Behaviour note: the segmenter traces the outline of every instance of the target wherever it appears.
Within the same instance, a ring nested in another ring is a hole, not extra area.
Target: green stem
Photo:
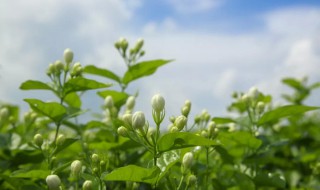
[[[206,147],[206,171],[205,180],[205,184],[208,184],[208,180],[209,176],[208,177],[209,173],[209,149],[210,148]]]
[[[184,179],[184,175],[182,175],[182,176],[179,183],[177,190],[179,190],[181,187]]]

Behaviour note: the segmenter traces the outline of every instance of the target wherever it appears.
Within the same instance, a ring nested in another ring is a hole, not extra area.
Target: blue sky
[[[320,1],[276,0],[261,1],[251,0],[166,0],[158,1],[136,0],[94,0],[88,1],[64,0],[14,0],[10,1],[0,0],[2,5],[0,9],[0,100],[20,104],[25,111],[28,107],[21,99],[34,96],[34,92],[23,92],[18,89],[20,83],[28,79],[46,80],[45,71],[49,63],[61,58],[65,48],[71,48],[75,53],[75,60],[80,61],[83,65],[94,64],[101,67],[106,67],[120,74],[125,68],[112,44],[121,37],[126,37],[133,44],[138,37],[145,38],[146,60],[160,58],[176,60],[162,68],[153,76],[134,83],[129,89],[131,94],[139,89],[140,93],[138,100],[137,109],[150,113],[150,100],[154,93],[160,93],[166,98],[168,115],[177,115],[184,101],[189,98],[193,103],[192,115],[207,109],[213,115],[225,114],[225,109],[231,100],[230,96],[233,91],[247,91],[251,86],[256,86],[263,92],[274,94],[276,101],[280,101],[280,93],[287,90],[280,82],[281,78],[289,76],[300,77],[309,76],[311,82],[320,81],[318,69],[320,65]],[[102,101],[97,97],[92,101],[93,94],[89,94],[83,107],[98,110]],[[52,101],[53,97],[41,92],[36,95]],[[309,99],[314,104],[318,101],[315,95]]]

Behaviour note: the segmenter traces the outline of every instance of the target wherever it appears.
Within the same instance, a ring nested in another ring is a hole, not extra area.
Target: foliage
[[[234,93],[232,102],[228,109],[234,117],[213,117],[205,110],[190,120],[191,101],[187,100],[181,108],[181,115],[169,117],[170,123],[168,131],[162,130],[165,117],[165,100],[159,93],[152,98],[152,120],[146,118],[143,112],[134,110],[136,94],[130,94],[127,90],[128,85],[132,82],[155,73],[157,69],[171,61],[160,59],[138,62],[145,53],[143,49],[143,40],[139,39],[130,50],[126,39],[122,38],[114,44],[124,61],[127,70],[121,76],[105,68],[89,65],[82,67],[80,63],[73,63],[73,53],[69,48],[64,51],[64,60],[51,63],[47,71],[49,82],[30,80],[23,82],[20,87],[21,90],[40,90],[52,92],[58,99],[53,102],[31,98],[23,100],[32,108],[20,118],[19,107],[11,104],[0,104],[0,189],[98,189],[215,189],[219,190],[256,189],[320,189],[320,127],[319,107],[303,105],[303,102],[313,90],[320,87],[319,83],[308,85],[306,79],[285,78],[282,82],[294,90],[293,95],[283,95],[288,104],[281,106],[272,104],[272,95],[265,95],[256,88],[252,88],[246,93]],[[98,90],[96,94],[104,100],[102,120],[93,118],[82,124],[79,119],[85,111],[82,107],[82,94],[89,90]],[[91,75],[103,77],[105,82],[88,78]],[[113,84],[119,85],[118,90]]]

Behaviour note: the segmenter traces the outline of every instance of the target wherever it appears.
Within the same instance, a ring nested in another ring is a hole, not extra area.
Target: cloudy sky
[[[120,74],[124,72],[125,67],[112,44],[121,37],[126,37],[133,45],[138,37],[144,38],[146,54],[144,60],[160,58],[167,59],[175,59],[175,61],[159,69],[156,75],[136,82],[129,88],[130,93],[140,91],[137,108],[150,113],[150,100],[153,94],[161,93],[166,99],[168,115],[179,114],[180,107],[187,98],[193,102],[193,115],[205,108],[213,115],[222,115],[231,100],[230,94],[234,91],[246,91],[252,86],[257,86],[261,91],[279,96],[281,92],[287,90],[280,82],[281,78],[289,76],[298,77],[309,76],[311,82],[320,81],[320,0],[270,0],[266,1],[246,0],[165,0],[159,1],[137,0],[92,0],[88,1],[70,0],[0,0],[0,100],[21,105],[25,110],[28,106],[21,100],[26,97],[35,97],[34,92],[19,91],[18,86],[27,79],[47,80],[45,72],[49,63],[61,58],[65,48],[71,48],[75,53],[75,59],[84,65],[93,64],[111,69]],[[91,93],[83,107],[95,109],[103,101]],[[46,93],[36,93],[42,98],[53,99]],[[319,105],[319,98],[311,98],[314,104]]]

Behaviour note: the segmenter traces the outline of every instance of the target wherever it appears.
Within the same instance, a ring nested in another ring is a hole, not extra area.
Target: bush
[[[52,102],[36,99],[23,99],[32,108],[20,120],[19,106],[8,104],[0,104],[0,189],[86,189],[209,189],[226,190],[247,189],[320,189],[320,127],[320,120],[318,107],[304,105],[303,102],[314,89],[320,87],[320,83],[309,85],[305,79],[286,78],[282,82],[294,90],[293,95],[283,95],[288,104],[283,106],[273,106],[272,96],[264,94],[256,88],[251,88],[247,93],[233,93],[233,101],[228,110],[235,113],[233,117],[212,117],[206,110],[195,116],[192,122],[189,115],[192,104],[188,99],[181,107],[181,115],[169,117],[170,125],[168,131],[162,129],[165,118],[165,100],[159,93],[152,98],[152,119],[147,119],[143,111],[134,111],[136,94],[129,94],[126,90],[131,82],[155,73],[157,69],[171,61],[161,59],[139,62],[145,53],[141,38],[131,49],[126,39],[122,38],[114,44],[126,64],[127,70],[122,77],[105,68],[99,68],[93,65],[83,66],[79,63],[73,63],[73,51],[67,48],[64,53],[64,60],[51,63],[46,73],[50,82],[30,80],[21,83],[20,90],[42,90],[51,92],[57,97],[57,101]],[[81,95],[87,91],[99,89],[97,93],[104,100],[103,109],[100,120],[93,117],[87,122],[82,123],[78,120],[85,111],[81,107]],[[110,83],[101,82],[87,77],[89,74],[106,78]],[[112,83],[118,84],[121,90],[112,90]]]

